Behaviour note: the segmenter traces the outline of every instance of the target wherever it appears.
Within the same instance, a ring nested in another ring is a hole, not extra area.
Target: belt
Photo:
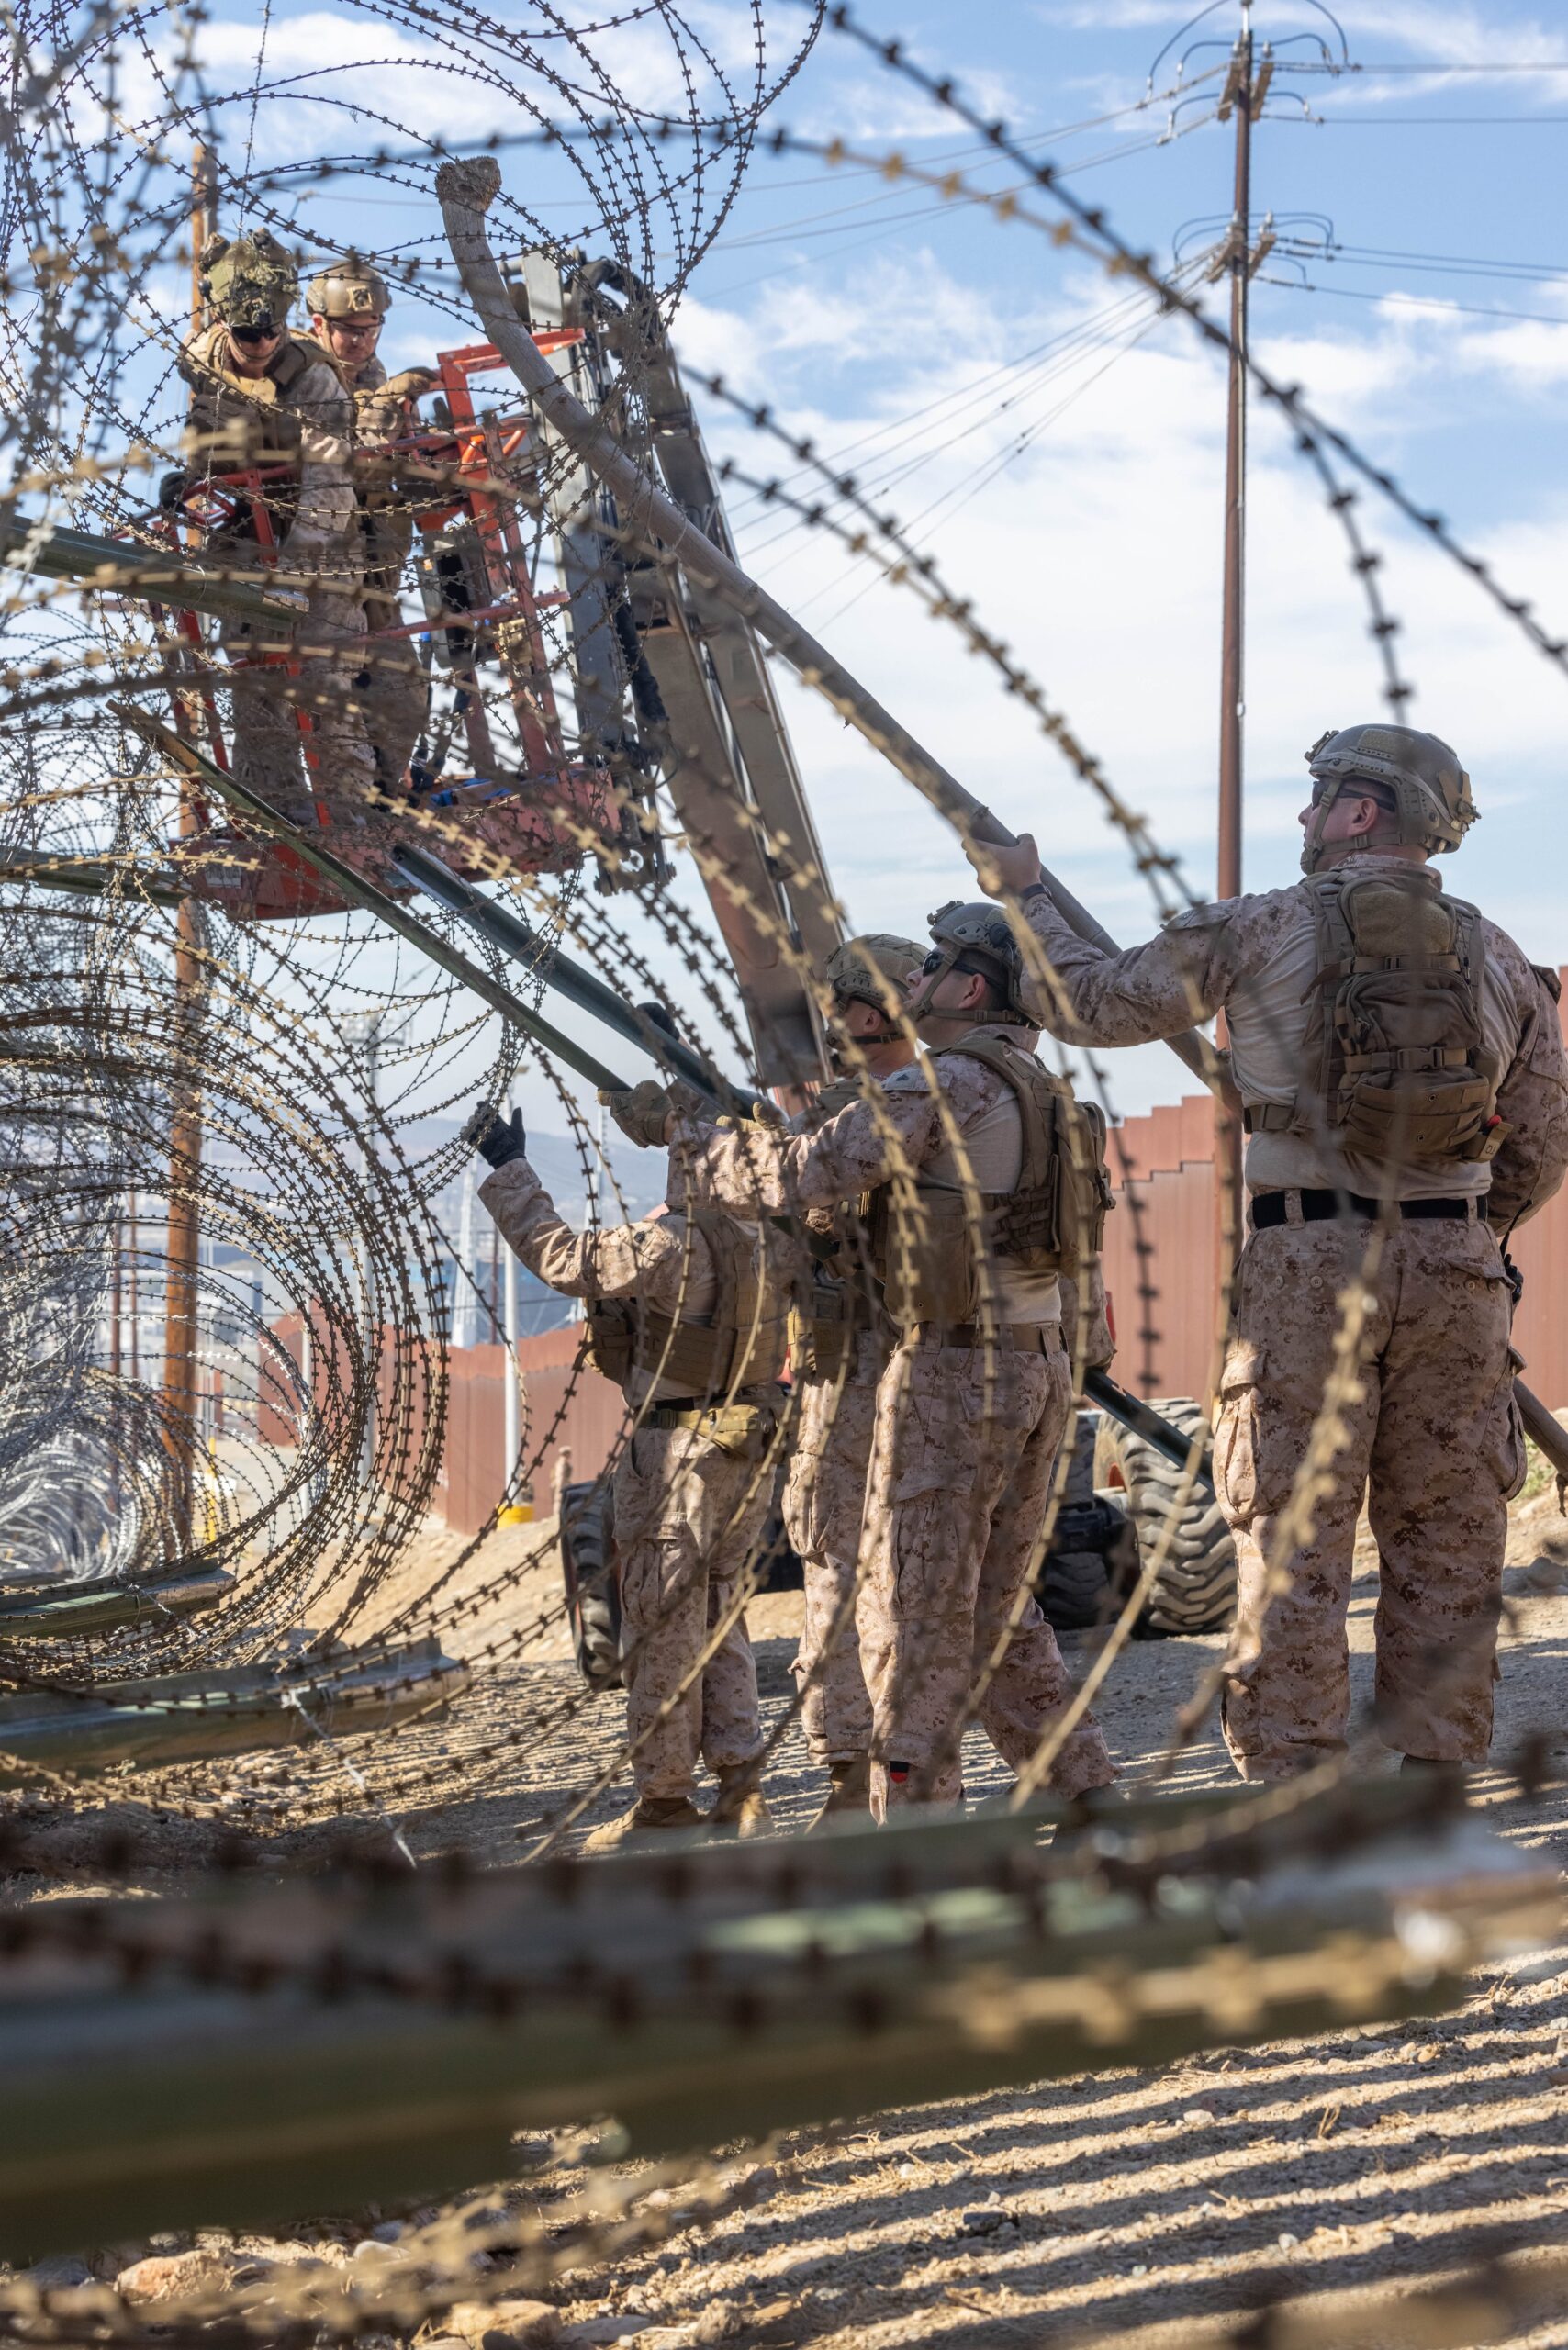
[[[775,1416],[769,1406],[756,1405],[704,1406],[695,1402],[679,1401],[653,1407],[644,1416],[644,1427],[654,1429],[693,1430],[717,1437],[748,1435],[775,1425]]]
[[[1325,1189],[1273,1192],[1254,1195],[1250,1203],[1251,1222],[1255,1231],[1283,1225],[1290,1223],[1289,1202],[1297,1199],[1304,1223],[1349,1217],[1376,1220],[1384,1209],[1377,1199]],[[1389,1211],[1403,1220],[1450,1219],[1469,1222],[1478,1212],[1478,1203],[1473,1195],[1407,1199],[1389,1203]]]
[[[1034,1352],[1047,1352],[1048,1336],[1060,1337],[1060,1324],[1055,1321],[1045,1323],[984,1325],[969,1323],[945,1325],[927,1322],[913,1326],[902,1334],[906,1341],[930,1339],[939,1345],[965,1348],[978,1348],[988,1345]]]

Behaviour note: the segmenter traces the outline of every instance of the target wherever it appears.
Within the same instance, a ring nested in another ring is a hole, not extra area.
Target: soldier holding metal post
[[[957,1801],[962,1793],[958,1743],[968,1701],[980,1680],[979,1719],[1004,1760],[1022,1769],[1073,1695],[1051,1629],[1025,1591],[1071,1403],[1058,1278],[1094,1248],[1106,1196],[1101,1130],[1033,1054],[1039,1015],[1024,998],[1020,956],[1008,926],[991,907],[954,902],[932,919],[933,948],[911,979],[907,1009],[928,1052],[808,1135],[746,1128],[728,1135],[675,1114],[658,1131],[688,1144],[693,1196],[712,1197],[736,1214],[796,1216],[860,1197],[871,1266],[899,1337],[877,1389],[857,1629],[873,1712],[872,1808],[879,1818],[904,1804]],[[1086,1716],[1063,1742],[1049,1777],[1054,1791],[1070,1796],[1109,1783],[1114,1772],[1097,1726]],[[652,1102],[630,1119],[611,1102],[625,1132],[651,1139]]]
[[[1345,1628],[1356,1525],[1364,1489],[1380,1555],[1376,1684],[1379,1735],[1411,1763],[1452,1772],[1484,1756],[1489,1744],[1507,1505],[1526,1473],[1509,1337],[1514,1294],[1502,1245],[1556,1192],[1568,1168],[1568,1076],[1552,974],[1532,967],[1512,939],[1464,901],[1447,898],[1428,859],[1457,848],[1476,815],[1466,774],[1445,742],[1382,722],[1327,733],[1312,747],[1301,882],[1186,912],[1146,945],[1111,954],[1082,939],[1055,907],[1032,838],[969,852],[984,883],[1014,895],[1050,960],[1058,998],[1048,1024],[1068,1040],[1118,1046],[1173,1035],[1224,1007],[1245,1122],[1251,1229],[1239,1260],[1214,1434],[1216,1479],[1239,1556],[1238,1619],[1226,1673],[1224,1731],[1244,1778],[1279,1779],[1343,1752],[1350,1695]],[[1308,1538],[1276,1561],[1277,1533],[1322,1405],[1347,1286],[1371,1277],[1356,1401]]]
[[[507,1123],[483,1102],[464,1131],[491,1169],[478,1193],[518,1258],[554,1291],[587,1301],[588,1352],[594,1368],[621,1385],[636,1416],[612,1472],[613,1541],[619,1567],[631,1766],[638,1796],[630,1813],[588,1839],[588,1851],[608,1851],[635,1833],[702,1825],[694,1798],[700,1761],[714,1772],[719,1790],[707,1824],[754,1836],[770,1825],[754,1767],[764,1747],[754,1661],[744,1616],[738,1614],[700,1669],[701,1651],[730,1609],[771,1510],[773,1478],[766,1459],[777,1428],[788,1301],[774,1236],[751,1222],[685,1204],[679,1154],[672,1152],[667,1210],[631,1225],[576,1233],[566,1225],[527,1157],[521,1110]]]

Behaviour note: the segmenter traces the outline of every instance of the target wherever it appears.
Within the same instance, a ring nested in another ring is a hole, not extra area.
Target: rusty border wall
[[[1120,1343],[1117,1370],[1126,1384],[1152,1395],[1196,1395],[1206,1379],[1218,1255],[1211,1102],[1204,1094],[1126,1119],[1114,1131],[1112,1158],[1120,1206],[1106,1225],[1105,1269]],[[620,1391],[586,1367],[574,1374],[583,1326],[572,1323],[519,1342],[526,1417],[534,1440],[562,1416],[534,1472],[533,1502],[541,1516],[549,1510],[557,1461],[565,1450],[574,1479],[594,1478],[610,1460],[625,1417]],[[447,1431],[435,1502],[446,1527],[464,1535],[477,1532],[498,1503],[503,1479],[506,1355],[500,1345],[452,1349]],[[1516,1237],[1511,1248],[1527,1281],[1515,1334],[1532,1387],[1551,1410],[1568,1406],[1568,1200],[1565,1191]],[[293,1444],[297,1430],[263,1391],[258,1432],[264,1442]],[[302,1319],[295,1314],[274,1326],[278,1340],[299,1362]],[[1140,1307],[1138,1240],[1146,1244],[1149,1298]],[[1137,1203],[1138,1216],[1126,1213],[1129,1191]]]

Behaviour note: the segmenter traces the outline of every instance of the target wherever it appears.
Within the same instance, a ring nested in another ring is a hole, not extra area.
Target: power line
[[[1568,123],[1568,116],[1521,115],[1478,117],[1439,116],[1399,118],[1372,114],[1323,114],[1309,118],[1293,115],[1268,116],[1271,127],[1342,128],[1384,129],[1393,127],[1412,128],[1480,127],[1484,126],[1511,127],[1562,126]]]
[[[1548,281],[1568,275],[1568,266],[1497,258],[1427,253],[1401,249],[1385,249],[1342,243],[1337,241],[1327,246],[1281,231],[1277,251],[1295,251],[1302,258],[1352,262],[1361,265],[1395,262],[1417,267],[1448,269],[1457,274],[1514,275],[1524,280],[1537,279]]]
[[[966,189],[956,176],[952,193],[992,213],[1094,253],[1104,268],[1134,277],[1170,308],[1179,309],[1211,349],[1233,352],[1232,337],[1208,316],[1198,300],[1159,272],[1151,257],[1114,229],[1103,211],[1060,185],[1049,163],[1036,165],[1019,150],[1003,119],[988,120],[948,78],[937,78],[909,55],[902,41],[881,39],[858,25],[845,0],[835,0],[824,21],[988,140],[997,152],[1035,172],[1036,182],[1060,207],[1065,217],[1054,222],[1008,200],[1004,211],[990,192]],[[1555,637],[1537,617],[1530,599],[1508,593],[1486,559],[1474,554],[1455,536],[1443,514],[1425,509],[1396,479],[1306,402],[1301,386],[1286,383],[1249,353],[1243,356],[1249,375],[1294,428],[1302,453],[1318,461],[1325,443],[1466,572],[1484,594],[1552,664],[1568,673],[1568,637]],[[838,140],[829,144],[795,139],[789,142],[803,151],[816,145],[827,160],[867,161]],[[888,158],[889,166],[920,182],[921,169],[902,155]],[[789,134],[778,132],[771,142],[778,146]]]
[[[1383,62],[1338,65],[1311,61],[1293,62],[1287,70],[1293,74],[1315,73],[1338,78],[1410,74],[1431,76],[1464,73],[1568,73],[1568,59],[1557,61],[1462,62]]]
[[[1406,295],[1401,292],[1331,286],[1314,282],[1270,275],[1255,280],[1287,290],[1327,295],[1334,297],[1420,308],[1440,313],[1568,326],[1568,314],[1523,313],[1515,310],[1471,305]]]

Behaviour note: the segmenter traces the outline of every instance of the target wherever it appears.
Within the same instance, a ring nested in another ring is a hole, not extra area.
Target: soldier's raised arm
[[[1048,956],[1057,985],[1045,1019],[1049,1031],[1066,1042],[1120,1047],[1166,1038],[1203,1022],[1225,1005],[1239,979],[1269,959],[1290,917],[1275,892],[1189,909],[1147,942],[1111,955],[1075,934],[1057,909],[1041,877],[1040,858],[1033,837],[1025,834],[1014,845],[969,849],[978,874],[999,871],[1003,885],[1021,900],[1026,919]]]
[[[811,1134],[797,1135],[758,1125],[722,1130],[689,1110],[666,1117],[668,1094],[651,1083],[626,1096],[607,1096],[611,1113],[632,1139],[648,1145],[661,1133],[682,1148],[694,1192],[742,1215],[790,1214],[834,1203],[872,1189],[935,1154],[942,1140],[941,1115],[925,1074],[915,1067],[887,1081],[879,1101],[857,1100]],[[646,1121],[647,1102],[655,1103],[654,1125]],[[644,1117],[628,1106],[642,1100]]]
[[[477,1192],[507,1243],[531,1272],[560,1295],[611,1301],[637,1297],[667,1312],[677,1309],[693,1242],[688,1225],[666,1225],[661,1219],[577,1233],[566,1224],[543,1181],[528,1159],[521,1110],[503,1122],[490,1103],[482,1102],[463,1131],[491,1169]]]

